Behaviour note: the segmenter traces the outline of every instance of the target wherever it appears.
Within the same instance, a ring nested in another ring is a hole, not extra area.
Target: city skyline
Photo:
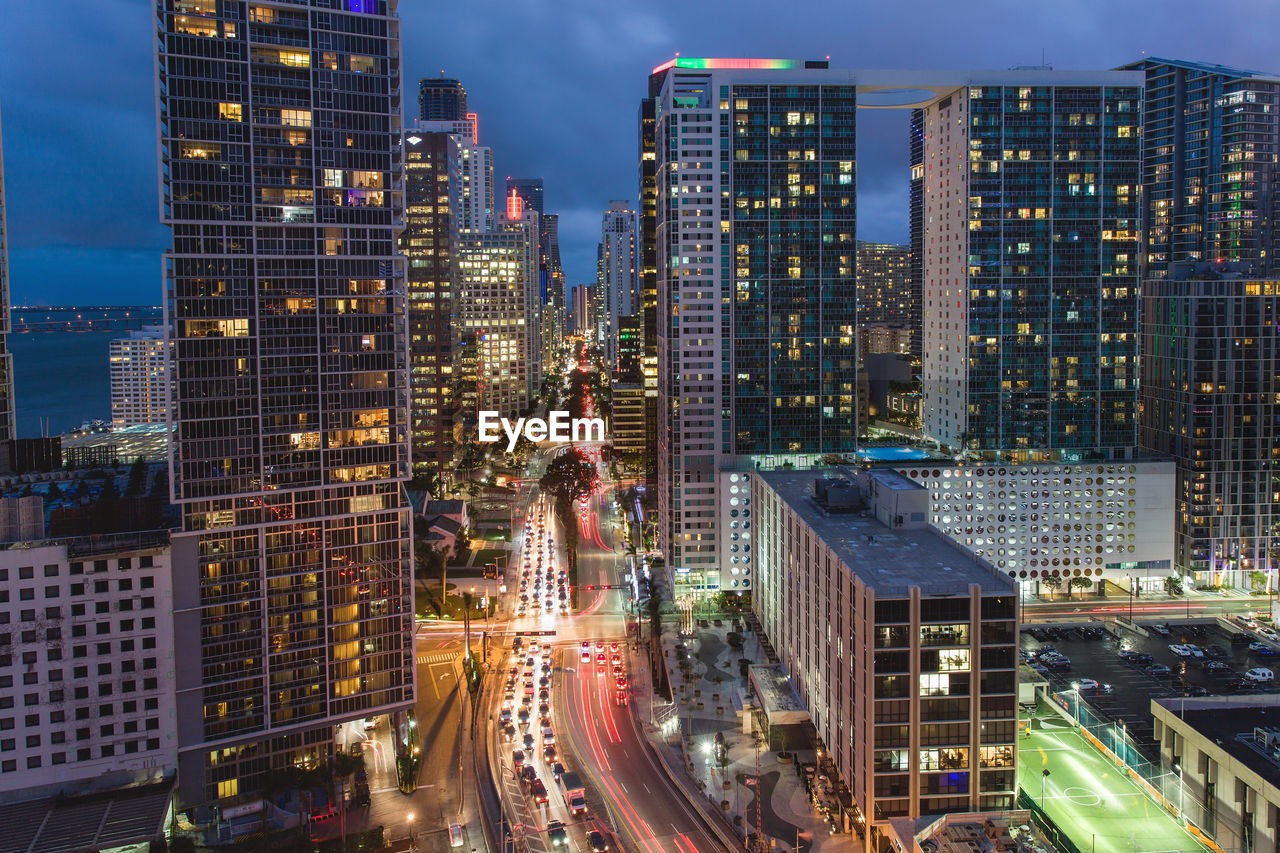
[[[731,25],[710,27],[711,7],[694,14],[708,19],[677,22],[674,11],[647,8],[618,16],[584,4],[545,18],[509,4],[404,11],[407,79],[415,91],[404,104],[407,119],[417,113],[416,81],[442,76],[461,80],[500,175],[542,174],[549,194],[547,208],[559,212],[565,273],[569,282],[591,279],[600,211],[608,199],[635,195],[635,99],[646,71],[675,54],[732,56],[831,56],[833,67],[993,67],[1046,62],[1060,69],[1106,69],[1152,56],[1169,56],[1274,71],[1264,34],[1280,23],[1280,10],[1259,2],[1231,4],[1259,24],[1222,45],[1206,45],[1197,35],[1195,4],[1179,3],[1149,18],[1142,3],[1121,4],[1095,12],[1084,3],[1029,10],[1019,16],[1016,33],[1004,28],[985,29],[962,41],[951,36],[973,19],[971,10],[944,10],[924,21],[911,21],[911,51],[901,49],[906,12],[831,8],[824,19],[824,31],[847,32],[847,38],[816,38],[805,19],[752,28],[751,8],[741,9]],[[149,304],[161,293],[155,257],[165,246],[156,216],[150,44],[143,38],[150,4],[136,0],[108,3],[72,2],[57,25],[64,50],[45,54],[27,48],[50,30],[37,9],[14,10],[0,39],[0,97],[6,112],[11,282],[14,302]],[[906,115],[894,112],[864,120],[859,149],[860,234],[865,240],[907,242]],[[582,92],[597,108],[541,121],[555,106],[552,94],[566,85]],[[564,22],[572,23],[561,36],[504,41],[512,29],[536,33]],[[94,124],[100,144],[94,157],[83,156],[78,125]],[[532,65],[544,70],[547,86],[520,86]],[[570,138],[592,140],[590,147],[558,145],[562,131]],[[576,72],[584,61],[599,66],[587,78]],[[106,62],[118,71],[106,76],[91,71]],[[439,38],[441,32],[462,32],[464,38]],[[113,55],[108,62],[99,54],[109,44]],[[73,186],[94,187],[88,198]],[[52,173],[40,163],[60,163]]]

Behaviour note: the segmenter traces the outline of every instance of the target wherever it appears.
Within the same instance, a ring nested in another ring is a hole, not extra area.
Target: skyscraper
[[[1220,260],[1248,262],[1252,275],[1270,277],[1280,274],[1280,195],[1280,165],[1280,76],[1210,64],[1163,59],[1151,57],[1123,66],[1143,74],[1145,85],[1142,180],[1145,234],[1145,273],[1149,279],[1173,275],[1173,264]]]
[[[408,259],[407,286],[409,321],[409,368],[411,456],[414,472],[446,477],[453,457],[454,374],[453,319],[456,283],[454,261],[459,239],[456,210],[460,202],[460,144],[458,134],[412,128],[405,141],[406,203],[406,227],[400,238],[400,247]]]
[[[1277,280],[1280,275],[1280,166],[1280,76],[1200,63],[1150,58],[1125,66],[1143,73],[1146,85],[1143,131],[1143,191],[1145,226],[1141,384],[1141,446],[1173,456],[1177,463],[1175,565],[1178,575],[1194,575],[1197,584],[1276,588],[1280,559],[1280,392]]]
[[[910,271],[909,276],[913,309],[910,324],[912,332],[911,355],[917,358],[921,357],[923,321],[922,296],[924,240],[924,113],[922,109],[911,109],[909,125],[909,227]]]
[[[507,177],[506,182],[506,191],[509,196],[513,191],[521,197],[524,207],[536,211],[540,216],[544,214],[544,186],[542,178],[517,178]]]
[[[600,270],[599,291],[604,301],[604,309],[608,326],[602,346],[606,364],[610,370],[615,369],[618,353],[618,339],[621,319],[638,313],[637,275],[638,261],[635,212],[631,209],[628,201],[610,200],[608,209],[603,213],[599,249]]]
[[[162,219],[172,230],[172,250],[165,254],[166,318],[175,347],[175,429],[171,452],[172,489],[183,520],[172,546],[180,796],[185,804],[225,798],[258,788],[268,770],[323,761],[332,751],[335,723],[389,713],[401,725],[414,697],[411,518],[402,487],[409,474],[404,263],[395,246],[403,222],[400,45],[396,0],[363,0],[337,6],[327,0],[271,5],[226,0],[217,4],[175,4],[157,0],[156,12]]]
[[[8,470],[8,444],[15,437],[14,402],[12,371],[12,358],[8,348],[7,337],[11,330],[10,309],[10,292],[8,275],[7,236],[3,154],[3,132],[0,124],[0,470]]]
[[[423,121],[457,121],[466,120],[468,116],[466,91],[459,80],[448,78],[426,78],[419,81],[419,119]]]
[[[1017,69],[1006,72],[969,72],[967,80],[924,106],[923,432],[946,445],[1028,461],[1077,461],[1088,455],[1123,458],[1136,446],[1141,76],[1134,72],[1057,72],[1041,69]]]
[[[691,59],[681,57],[657,68],[655,145],[656,209],[655,233],[658,357],[659,524],[662,547],[683,591],[750,586],[750,555],[737,547],[750,513],[748,494],[719,482],[721,473],[737,466],[809,464],[825,454],[854,451],[857,434],[855,348],[855,94],[850,73],[829,71],[824,61]]]
[[[860,326],[881,325],[902,329],[913,329],[913,319],[919,315],[913,292],[911,276],[913,261],[910,247],[859,241],[857,252],[858,321]]]
[[[466,231],[461,234],[458,261],[459,293],[457,319],[463,335],[474,345],[474,365],[467,365],[468,374],[461,377],[468,388],[462,404],[473,411],[495,411],[505,418],[522,415],[536,395],[541,383],[541,356],[537,292],[538,216],[533,210],[518,212],[517,218],[504,218],[490,231]]]
[[[460,231],[482,231],[491,229],[496,221],[492,148],[481,146],[468,139],[459,138],[461,189],[458,227]]]
[[[150,326],[130,333],[127,337],[109,342],[109,358],[112,422],[116,428],[143,424],[166,424],[169,416],[169,362],[172,349],[162,326]]]
[[[645,440],[642,458],[643,475],[648,485],[656,485],[658,475],[657,332],[656,223],[657,216],[656,133],[655,97],[660,88],[664,74],[658,73],[649,76],[647,97],[643,98],[638,111],[639,151],[638,221],[637,242],[639,258],[638,281],[640,305],[642,315],[643,351],[642,368],[643,372]]]

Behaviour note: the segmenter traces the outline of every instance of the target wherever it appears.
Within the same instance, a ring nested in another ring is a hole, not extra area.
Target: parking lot
[[[1082,626],[1027,626],[1023,632],[1021,648],[1031,659],[1043,655],[1049,646],[1070,660],[1070,666],[1041,668],[1053,692],[1072,690],[1083,682],[1080,697],[1103,714],[1122,721],[1133,738],[1148,751],[1153,747],[1150,702],[1155,698],[1253,692],[1259,688],[1243,682],[1242,675],[1252,668],[1280,669],[1280,657],[1250,648],[1248,641],[1232,640],[1232,632],[1225,631],[1213,620],[1193,620],[1176,623],[1141,623],[1151,633],[1148,638],[1127,630],[1120,639],[1105,631],[1092,638],[1082,636]],[[1194,644],[1204,656],[1181,657],[1169,649],[1171,644]],[[1152,661],[1122,659],[1121,651],[1150,656]],[[1169,674],[1149,671],[1154,665],[1168,666]],[[1088,680],[1097,681],[1100,687],[1089,687]]]

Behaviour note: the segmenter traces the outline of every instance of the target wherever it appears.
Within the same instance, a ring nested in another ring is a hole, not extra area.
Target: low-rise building
[[[1274,853],[1280,849],[1280,694],[1267,695],[1153,699],[1154,736],[1160,747],[1162,775],[1158,792],[1170,812],[1178,813],[1216,843],[1216,849]]]
[[[849,794],[852,821],[863,826],[865,851],[893,836],[889,824],[895,818],[1013,808],[1016,792],[1018,595],[1014,580],[929,527],[929,492],[893,469],[838,469],[751,472],[751,511],[741,519],[754,555],[753,609],[812,720],[824,754]]]
[[[174,717],[174,660],[168,531],[14,542],[0,547],[0,802],[63,794],[68,796],[169,778],[176,770],[177,744]]]

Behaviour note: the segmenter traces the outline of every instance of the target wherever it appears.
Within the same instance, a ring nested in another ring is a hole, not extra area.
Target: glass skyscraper
[[[7,337],[10,331],[10,294],[8,274],[7,241],[3,156],[3,133],[0,125],[0,470],[8,470],[8,444],[15,437],[14,402],[12,371],[12,357],[8,350]]]
[[[946,445],[1010,459],[1073,461],[1130,456],[1137,442],[1137,360],[1140,200],[1141,76],[1132,72],[1066,72],[1018,70],[972,76],[969,85],[951,91],[924,107],[923,432]]]
[[[426,78],[419,81],[419,121],[462,121],[467,119],[467,92],[459,80],[448,78]],[[358,6],[359,2],[351,4]]]
[[[166,317],[175,352],[171,473],[183,523],[172,544],[180,798],[188,804],[226,798],[257,788],[271,768],[318,765],[332,751],[335,723],[389,713],[400,731],[414,700],[411,517],[402,484],[410,476],[404,263],[395,243],[404,219],[400,33],[395,0],[156,3],[162,220],[172,231],[172,249],[164,255]]]

